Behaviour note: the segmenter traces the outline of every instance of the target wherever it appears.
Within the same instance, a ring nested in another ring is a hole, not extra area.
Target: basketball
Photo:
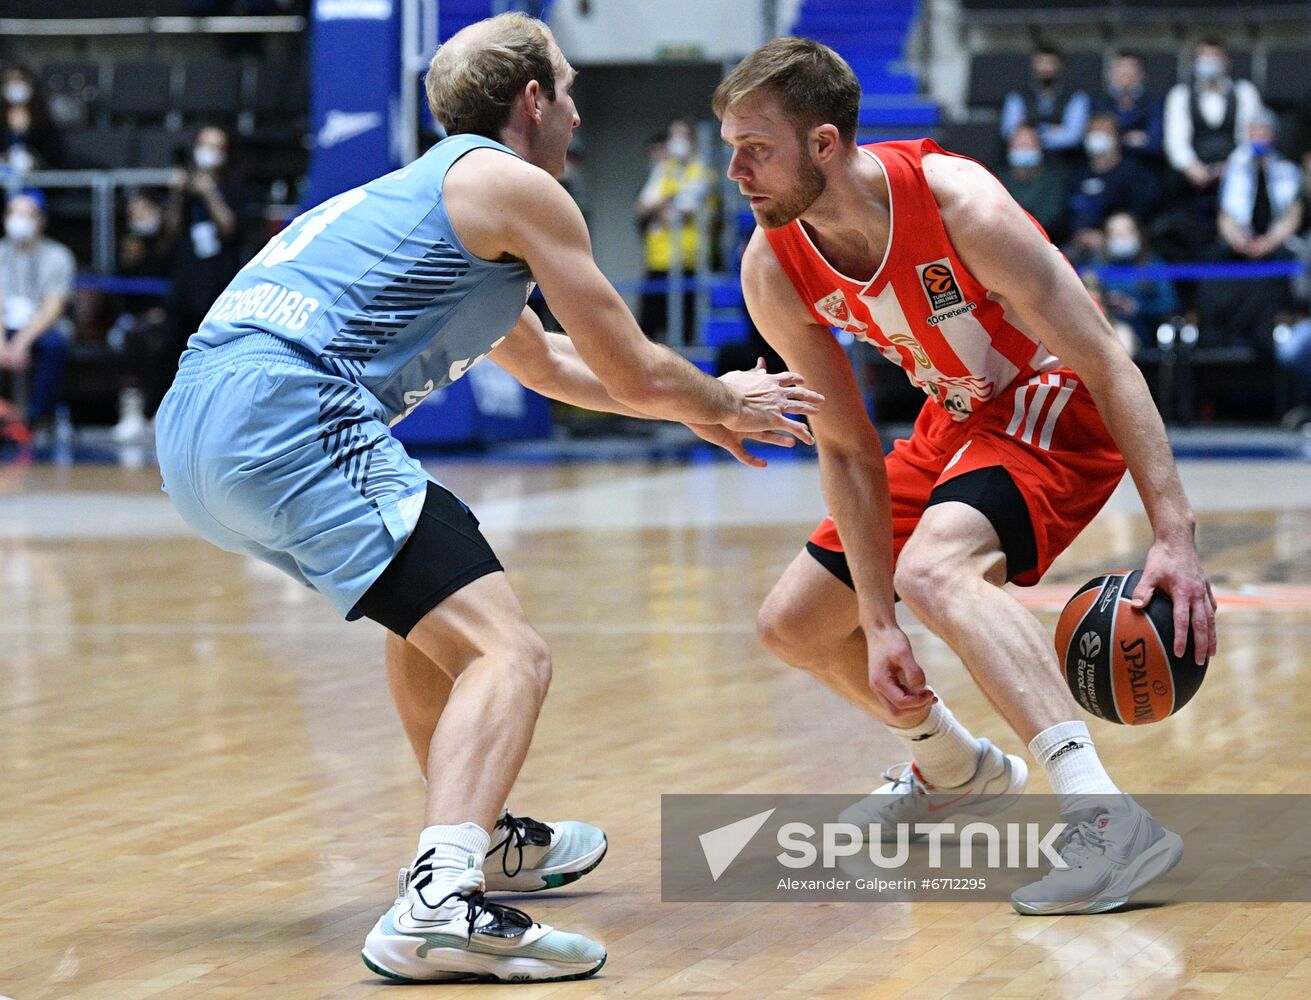
[[[1143,725],[1161,721],[1181,709],[1195,695],[1205,676],[1207,666],[1194,663],[1194,640],[1190,633],[1183,657],[1173,656],[1173,606],[1168,596],[1158,589],[1145,609],[1135,609],[1130,601],[1141,576],[1140,570],[1102,575],[1083,585],[1064,607],[1056,631],[1056,649],[1062,672],[1073,696],[1086,711],[1107,721],[1130,725]]]

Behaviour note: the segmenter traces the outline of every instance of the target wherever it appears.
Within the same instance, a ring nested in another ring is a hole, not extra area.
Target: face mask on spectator
[[[1021,169],[1037,167],[1042,161],[1041,151],[1036,149],[1013,149],[1008,152],[1008,161],[1011,167]]]
[[[24,80],[12,80],[3,85],[3,95],[6,102],[10,104],[23,105],[27,104],[32,96],[32,86]]]
[[[1115,150],[1116,140],[1110,133],[1102,131],[1091,131],[1085,136],[1084,147],[1087,155],[1091,158],[1101,157],[1109,154]]]
[[[667,152],[672,158],[682,160],[690,156],[692,150],[690,140],[684,136],[680,135],[676,135],[669,138],[666,145]]]
[[[129,224],[129,231],[136,235],[148,237],[156,235],[161,230],[161,219],[157,216],[146,216],[133,219]]]
[[[201,145],[194,149],[193,156],[195,164],[199,169],[207,171],[216,170],[224,164],[226,158],[224,152],[210,145]]]
[[[1200,56],[1194,62],[1194,73],[1200,80],[1211,81],[1220,78],[1224,73],[1224,64],[1222,60],[1213,56]]]
[[[1108,237],[1106,243],[1107,253],[1110,258],[1118,260],[1126,260],[1136,258],[1141,250],[1141,242],[1138,237],[1130,235]]]
[[[28,215],[10,213],[5,216],[5,232],[9,238],[20,242],[28,240],[35,236],[37,231],[37,220]]]
[[[1270,152],[1272,144],[1267,138],[1260,140],[1252,140],[1249,144],[1253,155],[1258,158],[1264,156]]]

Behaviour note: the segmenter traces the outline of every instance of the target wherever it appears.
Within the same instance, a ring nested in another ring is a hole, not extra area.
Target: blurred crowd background
[[[438,40],[477,18],[513,7],[546,17],[581,75],[576,93],[583,122],[563,181],[588,216],[602,268],[628,297],[645,331],[711,370],[751,364],[764,347],[746,315],[733,269],[753,222],[729,183],[708,96],[733,60],[775,33],[809,34],[839,49],[863,81],[862,142],[924,135],[987,164],[1065,252],[1145,372],[1168,421],[1297,427],[1311,423],[1311,72],[1311,5],[1274,0],[1239,4],[1178,0],[1029,3],[1007,0],[730,0],[715,5],[611,0],[140,0],[0,0],[0,181],[7,195],[0,264],[5,333],[0,349],[0,429],[13,443],[95,427],[118,443],[142,442],[188,336],[241,264],[297,212],[335,192],[311,181],[316,154],[379,125],[314,103],[315,31],[329,19],[427,17]],[[875,352],[850,344],[873,410],[885,422],[911,416],[921,400]],[[419,152],[441,135],[422,111],[404,118]]]

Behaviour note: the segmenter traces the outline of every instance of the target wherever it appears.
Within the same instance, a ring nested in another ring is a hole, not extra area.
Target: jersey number
[[[343,214],[363,201],[368,196],[363,189],[356,188],[334,197],[294,220],[287,228],[272,239],[242,270],[258,266],[271,267],[293,260],[319,235],[334,221]]]

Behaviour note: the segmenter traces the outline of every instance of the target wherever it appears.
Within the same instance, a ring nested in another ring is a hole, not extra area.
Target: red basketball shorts
[[[1008,473],[1026,504],[1033,531],[1037,565],[1013,579],[1021,585],[1034,585],[1105,504],[1125,472],[1125,463],[1105,426],[1088,391],[1067,368],[1015,383],[965,421],[955,421],[938,405],[928,400],[921,410],[910,439],[897,441],[886,462],[891,500],[895,558],[920,521],[934,488],[966,473],[999,465]],[[843,547],[832,518],[827,516],[809,537],[812,544],[839,553]]]

